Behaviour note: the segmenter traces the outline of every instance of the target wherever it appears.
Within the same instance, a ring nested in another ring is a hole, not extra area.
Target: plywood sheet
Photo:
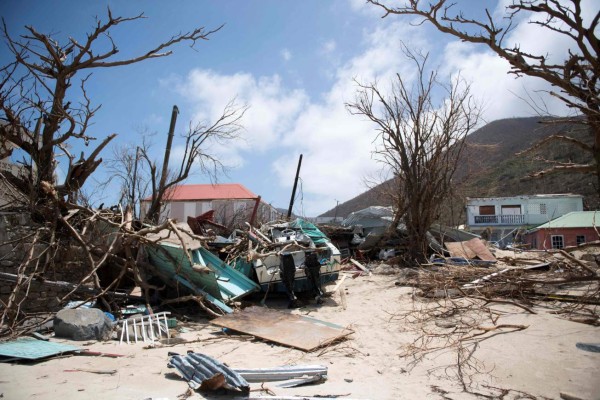
[[[248,334],[277,343],[307,351],[311,351],[317,348],[328,344],[335,340],[345,337],[353,333],[351,329],[309,317],[291,314],[262,307],[253,306],[236,313],[220,317],[211,321],[212,324]]]
[[[464,257],[468,259],[472,259],[477,258],[484,261],[497,261],[483,241],[478,238],[474,238],[470,240],[462,242],[448,242],[444,244],[452,257]]]

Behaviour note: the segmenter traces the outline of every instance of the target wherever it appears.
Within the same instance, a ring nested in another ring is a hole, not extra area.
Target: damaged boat
[[[177,288],[182,286],[195,295],[200,295],[224,312],[229,313],[233,311],[228,304],[260,289],[258,285],[243,274],[239,272],[202,246],[201,242],[193,237],[191,230],[187,224],[178,224],[177,229],[182,233],[179,237],[166,229],[148,237],[156,244],[144,246],[152,272],[157,275],[166,283],[173,287]]]
[[[235,263],[238,267],[254,274],[258,283],[264,291],[272,291],[285,292],[286,288],[282,279],[283,263],[293,261],[293,292],[309,291],[313,286],[307,276],[307,257],[311,258],[315,256],[319,265],[318,284],[322,285],[337,280],[341,266],[341,255],[339,249],[333,245],[329,238],[313,224],[305,220],[299,218],[293,221],[287,222],[278,221],[265,224],[259,230],[251,229],[249,233],[252,240],[264,249],[262,253],[255,250],[250,251],[247,259],[251,266],[251,270],[248,269],[248,265],[243,262]]]

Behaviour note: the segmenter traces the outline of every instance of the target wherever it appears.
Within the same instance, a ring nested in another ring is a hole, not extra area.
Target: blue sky
[[[101,105],[89,133],[100,138],[114,132],[118,134],[113,146],[141,142],[141,131],[157,132],[151,139],[157,159],[161,158],[173,104],[180,109],[176,132],[185,132],[190,122],[214,118],[231,98],[250,107],[243,120],[243,140],[210,149],[230,167],[229,175],[219,177],[219,182],[239,182],[277,207],[287,207],[299,154],[303,153],[301,192],[295,208],[295,213],[315,216],[366,190],[364,178],[376,176],[382,167],[370,157],[375,135],[372,124],[347,112],[343,104],[353,100],[356,87],[353,81],[370,82],[376,79],[384,85],[397,71],[409,80],[414,72],[400,50],[401,41],[414,49],[430,53],[433,66],[439,66],[441,77],[445,79],[459,73],[472,83],[473,93],[484,103],[486,121],[517,116],[535,116],[534,111],[517,97],[549,88],[544,82],[529,78],[517,80],[506,74],[509,65],[481,47],[458,42],[427,26],[411,27],[409,18],[391,17],[380,19],[381,12],[361,0],[245,1],[61,1],[5,0],[0,3],[0,12],[13,36],[23,33],[23,26],[31,25],[42,33],[53,33],[60,42],[71,36],[82,41],[95,22],[95,16],[105,21],[109,6],[115,16],[130,17],[143,12],[147,18],[118,26],[111,34],[120,51],[118,58],[139,55],[175,34],[202,26],[213,29],[225,23],[223,28],[193,49],[186,45],[174,46],[172,56],[128,66],[94,71],[88,82],[88,93],[94,104]],[[559,37],[540,33],[524,20],[508,39],[534,51],[542,51],[560,60],[568,47]],[[487,1],[458,1],[469,14],[481,15],[485,6],[496,13],[501,13],[507,0]],[[568,113],[560,104],[546,98],[550,111],[560,116]],[[597,12],[599,4],[589,0],[584,5],[589,14]],[[111,201],[113,188],[98,196],[98,203]],[[195,174],[187,183],[209,183],[205,176]],[[4,47],[0,51],[3,65],[10,59]],[[176,140],[173,163],[177,161],[179,144]],[[103,158],[111,157],[112,149],[106,149]],[[98,179],[106,175],[99,168]]]

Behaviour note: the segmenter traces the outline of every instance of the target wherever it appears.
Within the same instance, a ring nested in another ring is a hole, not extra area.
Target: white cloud
[[[335,198],[344,201],[364,191],[363,178],[374,174],[380,167],[371,157],[372,143],[375,132],[371,124],[349,114],[344,104],[353,100],[357,88],[353,79],[366,83],[376,80],[385,85],[396,72],[402,72],[408,79],[413,73],[399,48],[401,37],[411,37],[411,42],[426,48],[427,44],[418,38],[416,28],[404,26],[398,23],[364,33],[363,51],[336,70],[333,84],[319,100],[310,102],[306,94],[300,90],[289,90],[284,87],[279,76],[256,77],[248,73],[225,75],[208,70],[192,70],[184,81],[176,84],[179,91],[189,99],[193,106],[193,120],[198,121],[217,118],[228,101],[233,98],[242,103],[250,106],[242,122],[245,128],[245,140],[226,147],[215,146],[212,150],[225,159],[232,160],[238,165],[243,165],[243,155],[252,152],[265,152],[277,146],[278,159],[273,162],[272,166],[277,184],[287,190],[292,184],[296,168],[296,161],[300,152],[304,154],[302,172],[305,209],[309,215],[315,215],[331,207]],[[336,47],[333,41],[324,47],[332,50]]]
[[[297,116],[308,100],[306,94],[301,90],[288,90],[282,86],[280,77],[276,75],[261,77],[255,77],[248,73],[238,73],[231,75],[225,75],[209,70],[196,69],[191,71],[185,81],[178,83],[178,90],[192,103],[193,111],[192,123],[217,120],[225,107],[233,98],[239,106],[248,105],[249,107],[240,123],[244,126],[243,139],[223,146],[218,144],[213,144],[213,151],[224,159],[231,160],[228,166],[239,166],[243,164],[243,159],[240,152],[247,151],[254,151],[263,152],[276,145],[283,133],[291,128]]]
[[[282,49],[280,53],[284,61],[290,61],[292,58],[292,54],[289,49],[285,48],[286,49]]]
[[[359,116],[351,116],[344,105],[354,100],[357,87],[353,79],[363,83],[370,83],[377,80],[380,87],[388,86],[391,78],[398,72],[402,74],[404,79],[410,80],[414,73],[412,66],[400,50],[400,39],[407,40],[425,50],[429,47],[419,36],[415,28],[397,23],[365,33],[364,50],[336,70],[334,83],[321,102],[312,104],[298,116],[293,130],[284,136],[283,143],[289,150],[272,164],[281,186],[291,186],[295,172],[295,164],[285,160],[297,159],[299,152],[304,154],[302,170],[304,197],[304,206],[309,215],[315,215],[333,207],[336,199],[343,201],[348,200],[366,190],[363,178],[376,175],[381,166],[372,159],[373,142],[376,133],[373,125]]]
[[[321,45],[321,53],[325,54],[329,54],[335,51],[337,46],[336,41],[334,40],[328,40]]]
[[[292,186],[299,153],[304,155],[301,173],[303,181],[303,205],[308,215],[316,215],[334,206],[336,200],[345,201],[364,191],[363,177],[376,175],[381,166],[371,158],[375,135],[374,126],[360,117],[350,115],[344,105],[353,100],[357,89],[354,80],[364,83],[378,82],[379,87],[385,92],[395,74],[399,73],[405,82],[410,82],[416,75],[414,66],[401,51],[401,40],[413,50],[431,54],[431,67],[440,66],[440,78],[449,77],[460,71],[462,76],[472,83],[473,94],[484,102],[486,108],[485,119],[490,120],[535,114],[518,96],[524,97],[551,88],[542,79],[516,77],[507,73],[510,65],[484,47],[460,42],[451,42],[445,46],[428,40],[426,27],[407,24],[406,19],[398,18],[377,25],[375,29],[363,33],[363,42],[356,44],[357,53],[353,58],[341,62],[331,75],[332,83],[319,99],[310,99],[303,90],[288,90],[278,75],[260,77],[241,72],[228,76],[208,70],[193,70],[178,88],[193,104],[195,120],[217,117],[230,99],[237,98],[237,102],[251,106],[242,122],[246,129],[245,140],[217,150],[239,165],[243,164],[243,156],[251,152],[266,152],[276,148],[278,158],[271,164],[275,175],[274,183],[286,191]],[[522,22],[507,39],[507,43],[518,43],[524,50],[545,54],[550,58],[560,60],[564,55],[567,42],[546,32],[540,35],[535,26]],[[545,96],[550,111],[557,114],[566,114],[563,104]],[[338,45],[331,39],[320,48],[323,55],[335,51]],[[377,8],[371,6],[366,10],[354,0],[348,0],[363,12]],[[280,55],[287,60],[291,58],[290,50],[284,49]]]

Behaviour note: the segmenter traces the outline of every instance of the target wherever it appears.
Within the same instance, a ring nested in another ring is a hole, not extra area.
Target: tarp
[[[330,242],[329,238],[322,232],[313,224],[299,218],[294,221],[290,222],[288,226],[294,229],[301,229],[303,233],[310,237],[310,238],[316,245],[323,244]]]

